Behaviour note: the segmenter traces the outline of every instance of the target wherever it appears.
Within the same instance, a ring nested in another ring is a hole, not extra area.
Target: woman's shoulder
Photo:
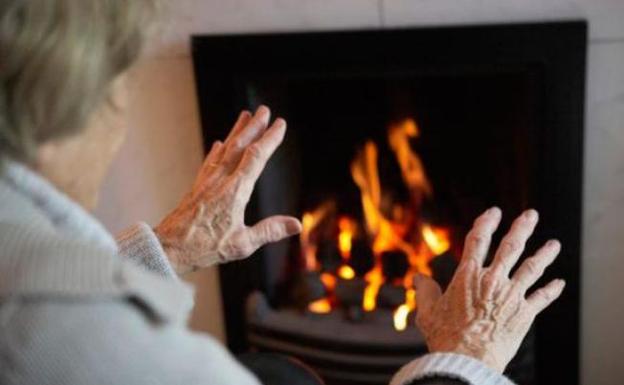
[[[192,383],[193,379],[221,383],[218,368],[222,367],[232,376],[241,378],[243,384],[255,384],[253,378],[244,371],[218,342],[206,335],[189,332],[183,324],[168,321],[138,297],[128,296],[124,298],[92,298],[14,297],[3,300],[0,304],[0,358],[0,382],[9,384],[22,382],[12,382],[11,378],[27,379],[26,383],[45,383],[48,378],[62,379],[59,383],[95,384],[104,382],[111,383]]]

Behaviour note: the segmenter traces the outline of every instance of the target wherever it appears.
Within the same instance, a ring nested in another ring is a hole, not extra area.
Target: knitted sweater
[[[42,178],[19,163],[8,161],[0,179],[0,384],[25,384],[85,384],[226,384],[257,385],[257,379],[237,362],[219,343],[207,335],[193,332],[186,328],[186,321],[193,304],[192,288],[177,279],[156,236],[146,224],[140,223],[122,234],[116,242],[95,219]],[[454,354],[431,354],[416,360],[405,366],[392,381],[392,385],[401,385],[429,377],[460,379],[470,384],[493,385],[512,383],[476,360]]]

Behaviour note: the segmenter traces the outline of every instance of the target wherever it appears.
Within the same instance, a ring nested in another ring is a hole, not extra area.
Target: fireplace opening
[[[239,110],[265,104],[289,122],[287,138],[260,178],[247,215],[252,221],[279,212],[301,217],[304,229],[300,237],[264,248],[250,259],[221,267],[221,282],[229,347],[236,352],[252,349],[290,354],[315,368],[328,384],[385,384],[401,365],[426,352],[426,345],[414,321],[418,309],[417,296],[411,283],[415,274],[431,275],[443,286],[447,285],[459,260],[465,236],[477,214],[496,204],[506,213],[501,227],[507,229],[514,215],[531,206],[540,210],[542,224],[528,247],[529,251],[554,236],[565,244],[562,258],[544,278],[563,277],[569,282],[565,297],[537,322],[507,372],[519,384],[546,384],[566,376],[566,383],[578,383],[578,349],[580,200],[584,90],[585,22],[417,29],[412,30],[193,37],[193,54],[206,144],[224,137]]]

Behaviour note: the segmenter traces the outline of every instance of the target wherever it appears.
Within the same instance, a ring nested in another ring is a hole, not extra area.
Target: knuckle
[[[481,232],[476,231],[472,230],[473,231],[470,231],[467,237],[468,242],[472,244],[474,246],[479,246],[485,243],[486,239],[486,236]]]
[[[502,248],[506,251],[511,252],[515,252],[521,249],[522,248],[521,241],[520,243],[517,239],[511,238],[509,238],[502,241]]]
[[[543,302],[547,303],[553,300],[553,295],[549,290],[543,289],[539,291],[539,294],[543,301]]]
[[[484,274],[482,281],[483,280],[484,285],[490,285],[494,283],[495,281],[495,277],[491,270]]]
[[[525,268],[528,273],[533,276],[541,273],[541,270],[539,264],[533,257],[530,258],[528,258],[525,262]]]
[[[253,245],[249,244],[245,244],[240,250],[241,255],[246,257],[251,255],[255,252],[256,248]]]
[[[483,276],[482,281],[484,288],[490,289],[494,288],[497,284],[497,278],[495,274],[494,274],[492,270],[490,270]]]
[[[247,233],[245,237],[237,245],[237,250],[239,254],[243,256],[247,256],[252,255],[255,250],[255,246],[254,248],[255,241],[253,236],[249,233]]]
[[[232,179],[231,179],[227,189],[226,188],[224,192],[226,197],[234,201],[240,197],[240,193],[243,187],[244,187],[244,183],[246,175],[242,170],[236,170],[232,175]]]
[[[239,150],[243,149],[245,145],[244,144],[243,140],[240,138],[238,138],[233,141],[232,145],[235,149]]]
[[[489,210],[487,211],[482,213],[477,217],[475,218],[474,223],[476,225],[481,225],[487,222],[490,217]]]
[[[277,229],[277,225],[271,223],[264,226],[262,227],[261,234],[262,238],[264,242],[269,242],[273,241],[276,237]]]
[[[257,161],[261,159],[262,159],[263,152],[260,146],[257,143],[250,146],[246,149],[247,154],[250,158],[252,160]]]

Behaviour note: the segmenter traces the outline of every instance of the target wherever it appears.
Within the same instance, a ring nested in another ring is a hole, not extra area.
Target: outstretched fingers
[[[538,281],[544,273],[545,269],[553,263],[561,250],[561,244],[555,240],[550,240],[536,252],[534,256],[525,259],[512,278],[512,283],[515,289],[523,295],[526,291]]]
[[[228,145],[233,141],[249,123],[253,116],[250,111],[244,110],[240,113],[236,122],[227,137],[224,143]]]
[[[254,143],[247,147],[236,171],[237,176],[244,179],[239,185],[243,188],[240,192],[246,201],[253,191],[253,187],[266,165],[266,164],[282,142],[284,138],[286,130],[286,122],[279,117],[267,131]]]
[[[500,244],[495,255],[494,260],[490,268],[490,272],[494,277],[499,278],[507,277],[524,251],[526,243],[534,231],[539,219],[538,211],[532,210],[527,210],[513,222],[511,229],[503,239]]]
[[[244,110],[240,113],[238,118],[228,136],[224,142],[218,140],[214,142],[204,160],[195,182],[195,190],[202,191],[208,186],[213,184],[223,173],[224,166],[223,162],[225,155],[231,156],[232,141],[236,139],[244,128],[248,125],[252,117],[249,111]]]
[[[241,123],[236,125],[231,134],[226,141],[223,162],[228,169],[228,173],[239,163],[241,158],[247,147],[261,136],[267,128],[269,124],[271,114],[269,108],[265,106],[260,106],[252,117],[245,124]],[[243,116],[240,120],[246,120]]]
[[[561,279],[555,279],[545,286],[537,290],[527,298],[527,304],[535,316],[537,315],[559,298],[565,287],[565,281]]]
[[[286,238],[300,233],[302,228],[300,221],[293,217],[279,215],[266,218],[257,223],[253,226],[246,228],[243,235],[244,241],[240,244],[245,244],[245,249],[241,250],[242,254],[241,257],[246,257],[265,244],[276,242]]]
[[[495,207],[488,210],[475,220],[473,227],[466,237],[464,248],[463,256],[458,269],[459,270],[465,267],[471,259],[481,268],[487,256],[493,234],[499,226],[502,215],[500,208]]]
[[[194,191],[200,194],[205,188],[205,187],[213,183],[214,178],[213,171],[219,166],[219,162],[221,158],[223,151],[224,147],[222,141],[215,141],[212,146],[208,154],[205,158],[200,170],[195,180]]]

